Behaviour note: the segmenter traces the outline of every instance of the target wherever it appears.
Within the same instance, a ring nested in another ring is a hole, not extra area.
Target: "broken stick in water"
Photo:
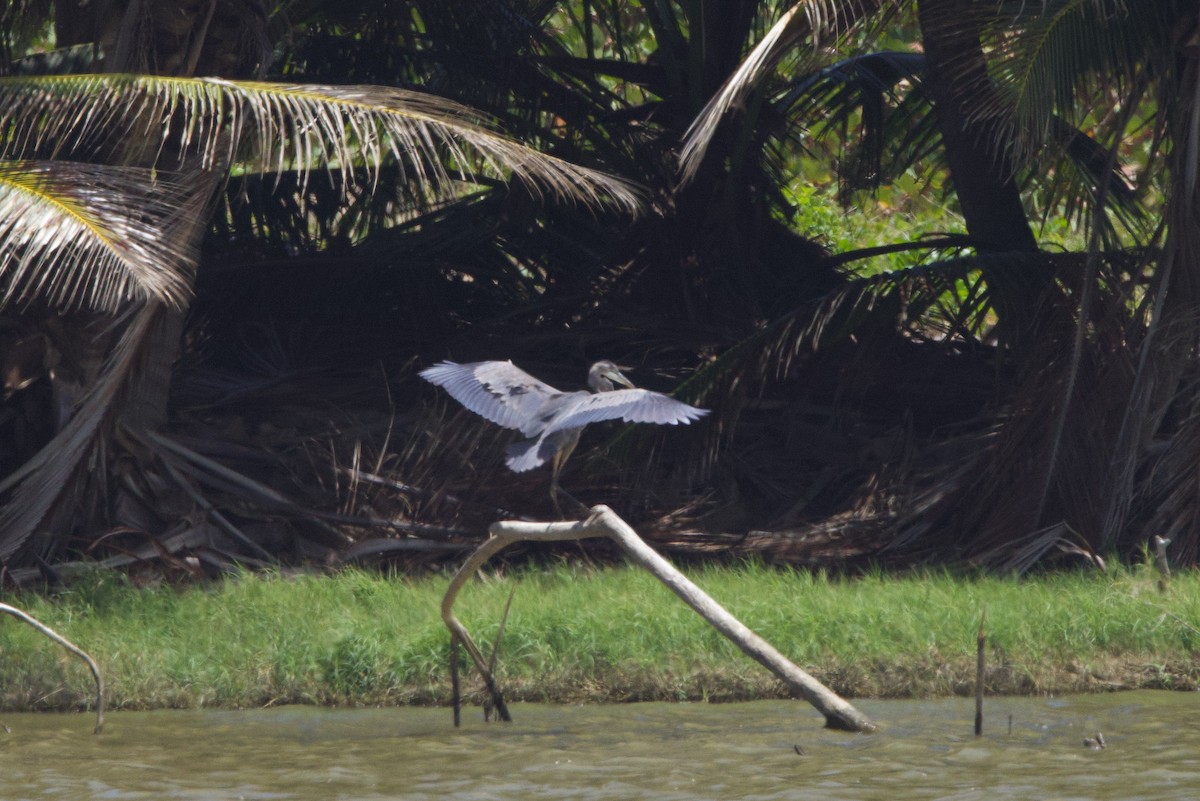
[[[974,732],[977,737],[982,736],[983,718],[983,706],[985,687],[986,665],[985,649],[986,645],[986,632],[985,627],[986,609],[981,614],[977,637],[976,685],[975,698],[976,702]]]
[[[752,658],[772,672],[825,716],[827,728],[871,733],[877,728],[866,716],[800,668],[734,617],[649,546],[609,507],[601,505],[592,508],[589,517],[584,521],[553,523],[500,521],[488,528],[490,536],[462,565],[452,578],[442,603],[442,616],[453,637],[457,636],[482,676],[502,719],[509,720],[489,665],[463,625],[453,614],[453,604],[462,587],[490,557],[510,544],[521,541],[564,541],[606,536],[616,541],[635,562],[652,573],[679,597]]]
[[[461,724],[461,690],[459,676],[459,641],[457,635],[452,634],[450,643],[449,654],[452,697],[452,704],[454,727],[458,728]]]

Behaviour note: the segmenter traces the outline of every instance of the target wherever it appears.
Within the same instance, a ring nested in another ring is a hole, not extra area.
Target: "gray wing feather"
[[[444,389],[456,400],[469,410],[498,425],[520,431],[528,436],[538,435],[545,428],[544,411],[546,405],[563,393],[528,374],[508,361],[492,361],[462,364],[446,361],[420,371],[421,377]]]
[[[560,430],[585,426],[590,423],[618,419],[628,422],[665,424],[670,425],[687,424],[708,414],[709,410],[694,407],[663,394],[644,389],[625,389],[581,396],[574,404],[560,412],[546,428],[547,433]]]

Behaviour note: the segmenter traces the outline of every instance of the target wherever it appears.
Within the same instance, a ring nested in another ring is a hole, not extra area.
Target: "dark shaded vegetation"
[[[5,307],[0,345],[5,367],[0,548],[8,580],[63,579],[80,556],[196,576],[242,565],[394,561],[413,566],[452,558],[500,515],[550,516],[545,474],[511,475],[500,457],[508,438],[414,380],[431,361],[507,358],[563,390],[579,388],[588,363],[604,357],[632,367],[635,382],[715,410],[695,431],[590,430],[562,480],[577,498],[610,504],[651,540],[680,554],[756,554],[800,565],[967,563],[1008,570],[1134,555],[1155,533],[1172,538],[1174,559],[1193,565],[1200,542],[1197,268],[1196,8],[1166,0],[1135,14],[1120,2],[984,3],[942,0],[903,4],[702,0],[675,3],[427,2],[300,3],[284,14],[267,2],[220,0],[210,18],[189,3],[160,0],[110,26],[67,3],[47,18],[38,4],[13,5],[5,18],[9,72],[19,75],[53,23],[59,47],[101,45],[98,62],[62,69],[412,88],[465,104],[534,149],[639,185],[642,209],[557,196],[510,164],[491,172],[443,143],[426,153],[387,152],[373,164],[362,129],[336,128],[352,158],[273,159],[259,168],[203,162],[175,132],[117,154],[71,141],[73,159],[184,171],[200,190],[193,296],[144,319],[147,333],[72,466],[43,469],[82,407],[124,348],[134,299],[106,308],[34,296]],[[962,222],[943,236],[834,253],[787,197],[790,182],[834,167],[846,204],[872,204],[872,191],[901,181],[915,192],[942,193]],[[15,133],[5,140],[7,158],[63,159],[49,136],[39,150]],[[288,109],[296,129],[327,124],[326,110]],[[139,121],[132,101],[104,123],[126,135]],[[114,103],[100,87],[81,84],[66,103]],[[1073,230],[1073,250],[1040,246],[1046,230]],[[217,128],[229,113],[179,109]],[[29,499],[49,485],[58,495],[35,511]],[[169,31],[159,22],[171,11],[190,21]],[[867,258],[892,251],[887,270]]]

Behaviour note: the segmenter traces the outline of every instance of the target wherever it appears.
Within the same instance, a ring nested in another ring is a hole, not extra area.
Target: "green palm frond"
[[[1140,75],[1161,73],[1173,56],[1169,42],[1174,21],[1180,18],[1184,0],[1134,4],[1119,0],[1057,0],[1040,4],[1002,3],[993,24],[994,65],[993,76],[1002,90],[976,110],[975,117],[1009,121],[996,131],[1007,146],[1019,148],[1017,154],[1037,152],[1043,144],[1057,137],[1058,117],[1078,126],[1087,113],[1110,106],[1112,98],[1094,91],[1100,84],[1124,96]],[[1011,34],[1014,21],[1019,25],[1019,35]]]
[[[789,82],[773,104],[794,128],[811,130],[817,140],[832,138],[853,143],[841,169],[843,184],[850,189],[877,188],[925,159],[939,164],[940,139],[934,124],[930,103],[923,88],[925,61],[923,54],[891,51],[880,51],[850,57]],[[856,135],[846,135],[856,129],[861,132]]]
[[[773,104],[796,127],[806,124],[818,141],[824,138],[849,139],[854,143],[841,167],[843,185],[850,189],[875,188],[914,167],[923,173],[945,166],[941,154],[941,142],[924,87],[926,66],[924,54],[883,51],[852,56],[794,80]],[[1141,237],[1147,216],[1135,189],[1126,179],[1120,159],[1111,163],[1108,148],[1058,115],[1047,117],[1048,132],[1035,159],[1031,156],[1022,169],[1021,181],[1045,216],[1059,212],[1069,220],[1082,222],[1085,228],[1097,219],[1093,211],[1103,194],[1105,215],[1099,216],[1105,248],[1118,247],[1120,230]],[[862,132],[848,138],[845,132],[857,129]]]
[[[187,190],[183,183],[145,169],[121,168],[70,162],[13,161],[0,164],[0,304],[28,302],[37,296],[62,309],[86,307],[114,312],[128,300],[155,300],[178,307],[186,300],[197,256],[176,238],[164,235],[186,204]]]
[[[233,165],[248,171],[335,171],[348,180],[357,166],[373,170],[390,161],[404,166],[404,177],[436,188],[482,175],[523,181],[539,192],[594,205],[608,204],[633,213],[642,205],[638,191],[627,182],[532,149],[500,133],[486,116],[454,101],[414,91],[378,86],[329,86],[138,75],[79,75],[0,78],[0,130],[4,130],[3,153],[13,159],[41,151],[57,152],[85,142],[98,159],[129,151],[131,141],[143,141],[151,154],[168,142],[199,159],[207,170]]]
[[[1043,226],[1055,215],[1078,225],[1087,236],[1097,224],[1102,250],[1120,249],[1125,238],[1143,244],[1153,235],[1150,226],[1153,220],[1136,188],[1125,176],[1125,162],[1092,137],[1058,118],[1052,120],[1052,139],[1046,142],[1038,158],[1034,160],[1023,183],[1034,189],[1037,205],[1043,209],[1042,220]]]

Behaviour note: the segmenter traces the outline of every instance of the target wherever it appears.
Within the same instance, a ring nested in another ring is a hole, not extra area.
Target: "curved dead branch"
[[[442,602],[442,617],[452,635],[462,643],[482,676],[503,720],[509,718],[488,663],[464,626],[453,614],[452,607],[461,588],[491,556],[514,542],[575,540],[605,536],[616,541],[635,562],[652,573],[686,603],[752,658],[772,672],[825,716],[827,728],[871,733],[877,728],[866,716],[789,660],[780,652],[734,617],[642,540],[637,533],[607,506],[597,505],[585,521],[550,523],[507,521],[495,522],[489,529],[490,537],[469,557],[452,578]]]
[[[104,687],[102,677],[98,666],[91,656],[47,626],[18,608],[0,602],[0,612],[6,613],[23,621],[33,627],[52,640],[84,660],[93,675],[96,687],[96,724],[94,730],[94,734],[101,734],[104,722]]]

